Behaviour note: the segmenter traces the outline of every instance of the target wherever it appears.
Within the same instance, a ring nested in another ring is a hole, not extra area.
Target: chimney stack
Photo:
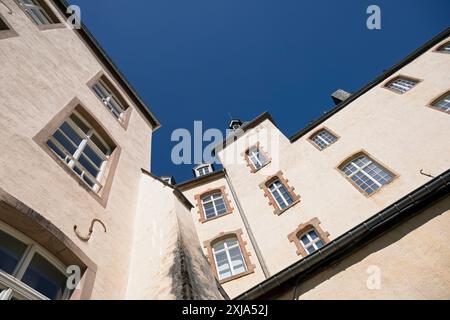
[[[338,90],[334,92],[331,96],[336,105],[337,105],[347,99],[351,96],[351,93],[349,93],[342,89],[338,89]]]

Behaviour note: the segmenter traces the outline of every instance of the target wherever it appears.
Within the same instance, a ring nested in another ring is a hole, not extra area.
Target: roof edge
[[[160,128],[161,124],[160,122],[147,105],[118,68],[85,25],[81,22],[81,29],[74,29],[93,51],[93,53],[102,59],[109,71],[120,84],[149,122],[151,124],[153,132]],[[67,9],[70,4],[65,0],[54,0],[52,1],[64,16],[68,17]]]
[[[364,94],[371,89],[378,85],[399,70],[405,66],[446,38],[450,36],[450,27],[448,27],[430,40],[404,58],[399,62],[363,87],[348,98],[336,106],[325,114],[309,124],[305,127],[293,135],[289,139],[291,143],[296,141],[316,127],[341,110]]]

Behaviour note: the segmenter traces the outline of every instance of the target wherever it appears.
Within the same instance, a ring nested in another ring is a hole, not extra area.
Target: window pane
[[[304,245],[308,245],[310,242],[309,237],[308,239],[307,235],[303,235],[301,238],[301,240]]]
[[[445,96],[437,102],[434,106],[436,108],[442,111],[450,113],[450,94],[448,94]]]
[[[62,299],[66,285],[66,276],[44,258],[40,254],[36,253],[22,279],[22,282],[51,299],[54,300]]]
[[[4,271],[9,274],[12,274],[15,268],[25,252],[27,245],[26,245],[8,234],[0,230],[0,269]]]

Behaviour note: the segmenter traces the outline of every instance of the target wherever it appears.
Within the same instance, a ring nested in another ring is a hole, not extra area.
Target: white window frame
[[[320,131],[313,135],[313,136],[311,139],[312,142],[317,146],[319,150],[323,150],[330,146],[330,145],[334,143],[339,139],[335,135],[328,130],[326,129],[321,129]],[[322,136],[324,134],[328,135],[332,137],[333,141],[330,142],[327,140]],[[319,139],[321,143],[319,143],[315,140],[318,139]],[[322,142],[323,144],[323,145],[321,144]]]
[[[200,177],[208,174],[213,172],[212,167],[210,164],[206,164],[204,165],[199,167],[195,169],[197,177]]]
[[[103,186],[100,181],[102,181],[108,162],[109,162],[112,151],[110,147],[99,134],[80,113],[74,110],[61,124],[47,140],[54,144],[66,156],[63,160],[56,151],[46,144],[47,147],[53,152],[90,188],[95,192],[99,192]],[[103,161],[100,168],[86,155],[83,156],[90,164],[99,170],[96,178],[78,161],[87,145],[89,146],[96,155],[98,157]],[[80,139],[82,140],[79,145],[72,141],[60,128],[65,122],[78,134]],[[58,132],[64,136],[76,149],[73,156],[69,154],[71,153],[52,135],[56,132]],[[70,117],[73,113],[82,121],[85,126],[89,128],[89,130],[86,134]],[[91,139],[95,135],[107,150],[107,155],[104,154]],[[95,185],[91,186],[83,179],[85,174]],[[83,173],[80,175],[74,171],[76,166]]]
[[[280,210],[283,210],[290,206],[294,202],[292,196],[289,191],[289,189],[285,186],[281,180],[277,179],[269,184],[267,187],[272,196],[277,204]],[[282,188],[284,188],[289,195],[291,199],[292,202],[290,204],[288,201],[280,190]],[[275,195],[275,191],[279,195],[285,205],[286,205],[285,208],[282,208]],[[271,188],[273,185],[275,190],[270,190],[273,188]],[[276,185],[277,181],[280,185],[278,186]]]
[[[253,147],[248,150],[248,156],[251,162],[255,169],[260,169],[265,166],[268,162],[268,160],[265,155],[266,154],[262,153],[260,148],[258,147]]]
[[[387,82],[386,87],[387,88],[392,90],[398,93],[403,94],[409,91],[417,85],[420,81],[409,77],[403,76],[398,76],[393,79]]]
[[[124,122],[126,107],[124,107],[120,100],[113,92],[110,85],[108,85],[101,77],[92,87],[92,88],[97,96],[117,120],[123,124]]]
[[[395,176],[392,172],[381,165],[376,161],[372,160],[372,158],[364,154],[363,154],[349,161],[348,161],[341,167],[341,171],[353,182],[353,184],[363,192],[369,195],[373,194],[373,193],[382,188],[385,184],[381,183],[363,170],[369,166],[369,165],[374,164],[380,169],[387,173],[391,176],[391,182]],[[370,194],[354,181],[351,179],[356,173],[361,173],[368,178],[378,186],[379,189],[373,190]],[[369,161],[365,165],[361,166],[357,165],[355,161],[363,157],[364,157]],[[357,170],[349,174],[345,173],[344,169],[349,165],[352,165]]]
[[[24,10],[33,22],[37,25],[49,25],[58,23],[60,22],[53,22],[52,18],[49,14],[46,9],[41,6],[38,1],[32,0],[24,0],[30,2],[32,3],[26,3],[22,0],[17,0],[19,4]],[[50,8],[47,10],[51,10]]]
[[[301,244],[305,251],[308,255],[311,254],[308,250],[311,246],[312,247],[314,248],[314,252],[320,249],[317,245],[318,241],[322,242],[323,246],[325,245],[325,241],[322,239],[321,239],[320,235],[317,231],[316,229],[312,228],[305,232],[304,232],[298,236],[298,238]],[[306,246],[302,240],[302,238],[305,236],[307,236],[309,242]],[[317,238],[316,239],[312,239],[311,235],[309,234],[314,231],[317,236]]]
[[[226,214],[228,210],[227,207],[226,201],[223,194],[220,192],[215,192],[215,193],[201,197],[201,201],[203,208],[203,212],[205,216],[205,220],[207,220]],[[219,213],[216,205],[216,201],[220,199],[214,199],[214,196],[216,196],[219,195],[221,200],[222,200],[225,208],[225,212],[221,213]],[[206,204],[210,204],[208,203],[212,203],[214,210],[214,216],[210,217],[207,217],[206,212]]]
[[[21,280],[28,268],[36,252],[40,255],[57,269],[64,274],[67,275],[67,268],[59,260],[54,257],[37,243],[11,227],[0,221],[0,230],[13,237],[27,246],[25,251],[18,263],[15,269],[11,275],[0,269],[0,289],[7,289],[0,293],[0,300],[9,300],[13,297],[17,297],[18,299],[33,300],[50,300],[50,299],[34,289],[25,284]],[[66,300],[70,298],[70,290],[66,287],[61,300]]]
[[[244,273],[248,271],[248,267],[245,260],[239,240],[237,237],[230,237],[226,239],[225,239],[214,244],[212,247],[213,254],[216,268],[218,277],[219,277],[219,280],[223,280],[240,274]],[[222,253],[225,252],[226,254],[228,264],[230,267],[231,276],[223,277],[220,276],[219,267],[217,260],[218,260],[216,254],[218,253]],[[234,269],[231,258],[230,251],[230,250],[235,248],[238,247],[244,267],[244,271],[238,272]],[[237,243],[234,245],[230,246],[229,247],[227,241],[230,240],[235,240]],[[216,251],[215,247],[222,243],[224,244],[224,248]]]

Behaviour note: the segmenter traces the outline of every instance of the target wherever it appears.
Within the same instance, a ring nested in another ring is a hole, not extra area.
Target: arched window
[[[389,89],[395,92],[402,94],[408,91],[413,88],[413,87],[419,83],[419,80],[408,77],[403,76],[399,76],[389,81],[385,86],[385,88]]]
[[[360,190],[366,194],[370,195],[385,185],[391,182],[394,179],[395,175],[365,154],[361,154],[344,163],[340,168],[340,169],[351,182]]]
[[[67,278],[66,267],[54,257],[44,249],[23,235],[13,230],[0,228],[0,300],[18,300],[27,299],[37,300],[46,299],[61,300],[70,298],[71,290],[67,288]]]
[[[274,211],[275,214],[279,215],[293,206],[299,202],[301,197],[294,192],[294,187],[290,186],[288,180],[284,178],[282,170],[274,175],[266,179],[266,181],[260,184],[260,188],[264,191],[265,197],[269,200],[269,204],[273,206],[275,210]]]
[[[247,272],[247,268],[243,254],[241,249],[240,244],[236,236],[232,236],[220,241],[213,244],[212,249],[216,266],[216,268],[219,280],[221,280]]]
[[[313,143],[319,150],[323,150],[332,144],[337,141],[338,138],[332,133],[328,130],[326,129],[322,129],[313,135],[310,139]]]
[[[320,225],[321,223],[318,218],[313,218],[313,219],[305,223],[300,224],[292,233],[288,235],[288,239],[296,245],[297,249],[297,254],[300,256],[305,257],[310,254],[311,254],[320,249],[330,242],[329,236],[330,234],[322,229]]]
[[[450,91],[441,96],[437,99],[431,104],[431,107],[440,111],[442,111],[450,114]]]

